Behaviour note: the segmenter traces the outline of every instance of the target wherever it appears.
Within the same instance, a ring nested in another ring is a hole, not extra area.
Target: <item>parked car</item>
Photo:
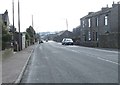
[[[43,43],[42,39],[41,41],[40,39],[39,44]]]
[[[48,39],[44,40],[47,42],[48,42]]]
[[[62,45],[73,45],[73,40],[70,38],[64,38],[62,41]]]

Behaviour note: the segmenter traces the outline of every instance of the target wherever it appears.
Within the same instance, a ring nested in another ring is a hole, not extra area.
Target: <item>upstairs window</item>
[[[107,14],[104,18],[104,25],[108,25],[108,17]]]
[[[98,27],[98,16],[96,19],[96,27]]]
[[[85,27],[85,23],[83,19],[83,29]]]
[[[88,19],[88,27],[91,27],[91,19]]]

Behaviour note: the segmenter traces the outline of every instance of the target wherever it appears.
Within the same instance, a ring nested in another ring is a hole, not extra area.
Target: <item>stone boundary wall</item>
[[[111,34],[100,35],[99,38],[98,46],[104,48],[118,48],[118,43],[119,45],[118,40],[118,36],[120,36],[120,33],[109,33]]]

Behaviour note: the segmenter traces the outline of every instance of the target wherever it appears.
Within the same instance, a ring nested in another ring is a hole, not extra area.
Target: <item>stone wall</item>
[[[80,42],[81,47],[82,46],[93,47],[98,47],[98,45],[97,41],[87,41],[83,42]]]
[[[107,48],[118,48],[118,36],[120,36],[120,32],[119,34],[117,33],[112,33],[110,34],[100,35],[99,38],[98,46],[100,47]]]
[[[1,53],[2,51],[2,58],[4,59],[10,56],[11,55],[13,55],[13,49],[11,48],[7,49],[4,49],[6,50],[0,51]]]

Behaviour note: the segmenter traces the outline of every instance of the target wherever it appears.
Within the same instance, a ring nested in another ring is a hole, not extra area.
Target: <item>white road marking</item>
[[[111,51],[98,49],[94,49],[95,50],[96,50],[104,52],[116,53],[120,53],[117,51]],[[91,48],[89,49],[93,49],[94,48]]]
[[[101,57],[97,57],[97,59],[101,60],[112,63],[119,65],[118,63],[113,61],[102,58]]]
[[[89,55],[87,56],[91,55],[93,55],[89,57],[92,57],[97,58],[97,59],[105,61],[111,63],[115,64],[120,65],[119,63],[109,60],[99,57],[95,57],[96,55],[89,53],[85,53]],[[113,53],[120,53],[117,51],[111,51],[98,49],[92,48],[87,48],[89,49],[97,50],[100,51]],[[77,53],[81,53],[79,51],[73,50],[66,47],[61,47],[53,46],[55,47],[65,49],[69,51],[70,51]],[[84,47],[86,48],[88,47]],[[77,47],[77,46],[76,45],[76,47]]]
[[[104,52],[115,53],[120,53],[119,51],[113,51],[101,49],[92,48],[88,47],[82,47],[85,48],[89,49],[92,50],[90,49],[95,50]],[[69,46],[72,47],[80,47],[78,46]]]
[[[86,48],[98,51],[111,53],[118,53],[116,54],[120,53],[119,51],[113,51],[101,49],[92,48],[86,47],[82,47],[85,48]],[[78,47],[80,46],[76,46],[72,45],[74,46],[68,46],[71,47]]]
[[[92,56],[89,57],[93,57],[96,58],[100,60],[101,60],[115,64],[120,65],[120,64],[119,64],[116,62],[109,60],[99,57],[94,57],[96,55]],[[74,50],[70,50],[70,51],[78,53],[81,53],[79,52]],[[88,54],[88,56],[92,54],[90,54],[86,53]],[[68,50],[70,49],[65,48]]]

